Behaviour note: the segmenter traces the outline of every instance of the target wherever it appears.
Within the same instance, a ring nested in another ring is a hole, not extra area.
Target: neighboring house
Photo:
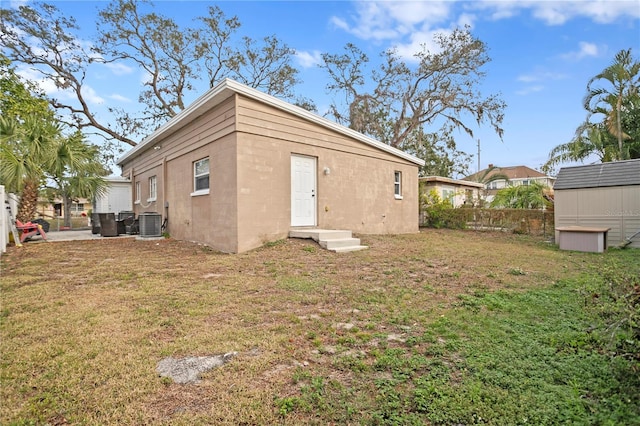
[[[579,226],[586,227],[611,228],[608,234],[609,245],[619,244],[640,230],[640,159],[572,167],[560,168],[554,188],[555,196],[555,227]],[[640,234],[632,240],[631,247],[640,248]],[[556,241],[560,238],[556,230]]]
[[[64,211],[62,199],[55,199],[52,203],[45,198],[40,197],[38,200],[37,214],[44,219],[64,218]],[[73,200],[70,207],[71,217],[75,217],[88,216],[90,210],[92,206],[89,200],[82,198]]]
[[[418,233],[418,170],[422,160],[298,107],[231,80],[225,79],[127,153],[118,161],[123,175],[132,181],[135,213],[156,212],[168,221],[168,232],[177,239],[201,242],[223,252],[243,252],[286,237],[290,230],[302,228],[345,229],[360,233]]]
[[[527,185],[536,182],[553,189],[556,178],[552,177],[523,165],[517,166],[501,167],[497,167],[489,163],[488,168],[466,177],[462,180],[477,182],[486,182],[483,196],[486,202],[490,203],[498,191],[509,186]],[[508,181],[502,178],[500,179],[490,180],[493,175],[503,175],[508,178]]]
[[[435,190],[439,197],[443,200],[450,200],[454,207],[459,207],[464,205],[473,206],[477,205],[481,195],[481,190],[485,187],[481,183],[463,180],[458,180],[450,178],[437,176],[427,176],[418,179],[421,184],[421,190],[424,195],[429,194],[430,191]]]
[[[106,192],[95,199],[93,205],[93,213],[113,213],[117,216],[120,211],[133,211],[132,201],[132,191],[131,180],[116,176],[110,176],[105,179],[109,185]]]

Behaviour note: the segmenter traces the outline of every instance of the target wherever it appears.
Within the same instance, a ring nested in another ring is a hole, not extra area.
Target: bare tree
[[[467,120],[472,119],[478,125],[488,122],[501,139],[503,132],[501,128],[505,104],[498,95],[483,96],[478,89],[484,76],[483,66],[489,61],[486,45],[471,35],[469,28],[455,30],[449,34],[438,34],[435,39],[440,51],[432,53],[423,45],[422,50],[416,53],[417,65],[406,64],[393,48],[381,54],[383,60],[381,66],[367,74],[368,57],[353,44],[348,44],[342,55],[322,54],[323,62],[320,66],[327,71],[331,80],[327,88],[331,91],[344,96],[344,102],[332,104],[329,114],[338,121],[400,149],[417,129],[432,126],[439,126],[445,140],[451,135],[451,129],[460,129],[473,137],[473,127]]]
[[[154,13],[140,13],[139,8],[149,2],[138,2],[130,0],[116,0],[98,13],[100,18],[97,24],[99,38],[94,50],[103,63],[125,63],[132,62],[141,68],[148,75],[137,100],[148,108],[142,118],[134,119],[125,113],[119,112],[119,123],[123,128],[136,133],[141,129],[154,128],[171,118],[185,108],[184,96],[193,88],[192,82],[198,79],[197,66],[199,49],[197,49],[199,43],[197,33],[189,29],[181,29],[173,20]]]
[[[0,41],[10,61],[31,66],[59,88],[73,91],[74,99],[69,101],[49,100],[52,106],[67,113],[71,118],[69,122],[79,129],[92,128],[108,140],[122,142],[134,146],[133,137],[149,133],[185,108],[186,98],[196,90],[197,83],[205,77],[210,88],[226,77],[232,77],[246,84],[276,96],[292,99],[298,72],[291,64],[294,51],[274,36],[269,36],[259,41],[234,35],[241,26],[237,17],[227,18],[218,6],[209,7],[208,16],[197,18],[195,27],[182,27],[171,18],[153,12],[153,3],[146,1],[114,0],[98,13],[97,41],[94,45],[78,38],[79,28],[74,19],[64,15],[55,6],[47,4],[24,5],[16,9],[0,9]],[[114,118],[106,122],[99,119],[91,108],[83,88],[89,67],[98,63],[105,64],[134,65],[144,71],[148,77],[142,85],[137,101],[144,107],[134,113],[117,108],[109,108]]]
[[[232,48],[233,35],[241,25],[237,17],[227,18],[218,6],[209,6],[209,16],[197,18],[203,23],[204,28],[200,36],[201,43],[198,46],[198,55],[204,58],[204,68],[208,74],[209,86],[212,87],[219,81],[229,76],[232,68],[237,68],[237,64],[241,63],[241,57],[236,49]]]
[[[74,18],[64,16],[54,5],[40,4],[37,9],[29,6],[21,6],[18,10],[0,9],[0,41],[11,61],[28,65],[39,71],[44,78],[54,83],[57,88],[71,90],[76,97],[74,102],[50,99],[50,103],[54,108],[68,113],[66,123],[79,129],[92,128],[101,132],[109,138],[113,138],[132,145],[137,143],[124,135],[117,132],[104,123],[98,121],[90,107],[83,91],[87,68],[93,59],[91,52],[72,34],[79,29]]]
[[[259,89],[269,94],[287,99],[293,99],[293,86],[299,82],[297,78],[298,71],[291,64],[291,60],[296,51],[282,43],[274,36],[269,36],[262,39],[263,44],[248,37],[243,37],[243,44],[234,56],[238,61],[232,65],[232,78],[251,87]]]

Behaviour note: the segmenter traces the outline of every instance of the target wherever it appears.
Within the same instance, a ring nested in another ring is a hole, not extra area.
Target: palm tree
[[[570,162],[577,162],[582,161],[592,156],[597,156],[600,162],[608,162],[617,160],[619,157],[619,152],[615,142],[615,138],[609,133],[604,123],[596,124],[585,122],[577,129],[575,137],[569,142],[556,146],[549,154],[549,160],[540,168],[546,173],[551,173],[558,164]]]
[[[0,116],[0,183],[6,186],[8,191],[21,194],[16,219],[25,222],[35,217],[40,189],[49,181],[55,184],[55,194],[61,197],[65,206],[65,225],[70,226],[70,205],[72,199],[81,197],[90,199],[106,189],[106,182],[103,177],[107,172],[99,161],[98,147],[88,145],[80,132],[65,138],[59,123],[38,116],[30,115],[21,121],[13,117]]]
[[[44,120],[32,114],[19,121],[14,117],[0,116],[0,183],[6,186],[8,191],[21,194],[16,219],[27,222],[35,216],[37,205],[39,189],[46,176],[46,168],[54,151],[54,146],[61,133],[60,125],[50,120]]]
[[[497,171],[501,168],[493,165],[489,165],[489,167],[478,174],[474,177],[474,181],[485,184],[485,186],[492,182],[500,180],[504,180],[509,183],[509,179],[507,175],[503,173],[500,173]]]
[[[631,138],[622,126],[625,100],[638,96],[640,91],[640,62],[633,60],[630,49],[617,52],[613,63],[591,79],[587,85],[587,94],[583,101],[584,107],[589,113],[589,117],[598,114],[602,114],[606,117],[604,121],[608,131],[618,139],[618,154],[616,159],[620,160],[629,159],[623,148],[623,141]],[[605,83],[610,88],[602,87],[595,87],[596,83]]]
[[[529,185],[521,185],[505,188],[498,191],[491,204],[491,207],[504,208],[531,209],[540,209],[547,205],[547,201],[544,195],[547,187],[537,182],[533,182]]]
[[[53,193],[62,199],[64,208],[64,226],[71,227],[71,204],[74,198],[85,198],[92,199],[106,191],[108,185],[104,177],[108,172],[99,161],[99,152],[97,147],[88,144],[80,132],[76,132],[71,136],[60,138],[55,146],[55,156],[50,158],[50,162],[47,166],[47,175],[50,181],[54,183],[55,187],[51,188]]]

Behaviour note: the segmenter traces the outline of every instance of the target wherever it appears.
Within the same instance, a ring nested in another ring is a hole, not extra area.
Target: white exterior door
[[[132,203],[131,184],[126,184],[124,185],[115,185],[111,186],[109,193],[108,200],[108,212],[113,212],[117,214],[121,211],[132,211]]]
[[[94,203],[94,213],[118,213],[121,211],[132,211],[132,202],[131,185],[130,183],[122,184],[117,183],[115,184],[111,184],[105,193],[99,197],[97,197]]]
[[[310,157],[292,155],[291,160],[291,226],[316,226],[316,158]]]

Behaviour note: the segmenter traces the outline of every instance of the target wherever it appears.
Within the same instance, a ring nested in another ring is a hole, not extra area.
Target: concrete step
[[[368,247],[360,244],[360,239],[352,237],[352,232],[347,230],[334,230],[312,229],[298,229],[289,231],[289,238],[309,238],[314,240],[319,243],[320,246],[328,250],[336,252],[346,252],[367,249]]]
[[[358,245],[354,245],[356,246],[339,247],[339,248],[330,249],[330,251],[333,251],[337,253],[341,253],[355,251],[363,250],[368,249],[368,246]]]
[[[333,238],[331,239],[320,239],[319,244],[324,248],[330,250],[337,248],[355,246],[360,246],[360,239],[356,238]]]
[[[313,239],[318,242],[321,240],[331,239],[350,238],[352,237],[352,232],[347,230],[336,230],[314,229],[298,229],[296,230],[292,230],[288,233],[290,238],[309,238]]]

